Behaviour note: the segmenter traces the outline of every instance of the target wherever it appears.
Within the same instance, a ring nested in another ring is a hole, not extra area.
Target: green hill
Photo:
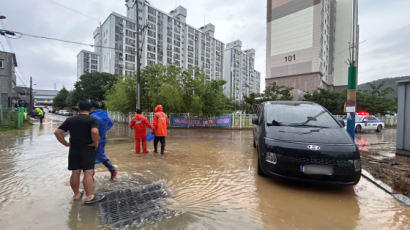
[[[366,83],[358,85],[358,90],[370,90],[370,88],[369,84],[375,84],[377,85],[383,82],[384,82],[384,84],[383,88],[391,87],[395,90],[389,95],[392,99],[393,98],[397,97],[397,81],[399,81],[410,80],[410,76],[405,76],[403,77],[387,78],[381,79]]]

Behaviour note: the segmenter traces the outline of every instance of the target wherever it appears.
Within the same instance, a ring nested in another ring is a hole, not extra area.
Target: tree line
[[[143,111],[153,111],[157,104],[163,105],[165,110],[170,113],[192,113],[204,115],[219,115],[232,112],[234,108],[234,103],[223,94],[223,86],[226,82],[223,80],[206,80],[205,74],[198,69],[194,67],[183,70],[179,67],[174,65],[154,65],[145,67],[141,73],[141,80],[140,84],[141,94],[141,107]],[[104,101],[109,110],[123,112],[136,112],[136,87],[137,81],[136,76],[132,77],[124,76],[117,76],[107,73],[86,73],[76,82],[72,91],[69,91],[63,88],[54,99],[53,106],[59,108],[76,105],[82,99],[89,99],[93,100]]]
[[[393,90],[391,87],[383,88],[384,84],[383,82],[378,84],[369,84],[371,90],[358,90],[356,98],[357,111],[366,111],[372,114],[381,114],[383,115],[397,112],[397,97],[392,99],[389,95]],[[303,97],[303,101],[309,101],[314,102],[323,106],[333,114],[338,115],[345,114],[345,104],[347,96],[347,90],[341,91],[335,91],[323,89],[319,89],[311,93],[305,93]],[[292,88],[283,86],[279,86],[274,83],[267,87],[263,94],[252,94],[243,98],[246,105],[244,109],[248,112],[255,113],[258,105],[259,104],[265,101],[286,100],[294,100],[291,94]]]
[[[205,74],[196,67],[192,67],[184,70],[174,65],[152,65],[144,68],[141,73],[141,109],[146,112],[153,111],[157,104],[163,105],[165,110],[170,113],[192,113],[206,116],[230,113],[236,110],[246,111],[248,113],[255,113],[258,105],[264,101],[293,100],[292,88],[278,85],[274,83],[266,87],[263,93],[255,93],[245,96],[242,103],[236,103],[223,94],[224,80],[207,80]],[[118,76],[107,73],[95,73],[83,74],[75,84],[73,90],[69,91],[63,88],[54,99],[53,105],[57,108],[67,107],[76,105],[80,100],[85,99],[104,101],[109,110],[126,113],[136,111],[136,87],[137,81],[136,77]],[[384,83],[376,84],[369,84],[370,90],[357,90],[357,110],[365,110],[373,114],[382,114],[393,113],[397,111],[397,98],[389,98],[392,88],[384,88]],[[334,91],[323,89],[319,89],[313,93],[304,93],[303,100],[317,103],[328,109],[332,114],[344,114],[347,91]]]

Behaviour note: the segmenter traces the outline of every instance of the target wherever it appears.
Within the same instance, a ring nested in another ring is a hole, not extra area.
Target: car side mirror
[[[339,123],[343,126],[341,127],[345,127],[345,124],[344,120],[339,120]]]
[[[258,122],[258,118],[252,118],[252,124],[258,125],[259,121]]]

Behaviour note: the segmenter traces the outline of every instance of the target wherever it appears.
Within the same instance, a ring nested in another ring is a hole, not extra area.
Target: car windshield
[[[363,117],[359,115],[356,115],[355,118],[356,123],[357,122],[362,120]]]
[[[313,104],[271,104],[266,107],[265,113],[266,121],[269,126],[303,126],[312,127],[335,128],[340,128],[339,124],[338,124],[328,112],[321,107],[317,105]]]

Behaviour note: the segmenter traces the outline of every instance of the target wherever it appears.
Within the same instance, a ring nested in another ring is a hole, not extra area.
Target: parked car
[[[378,118],[369,114],[370,113],[364,112],[360,112],[355,114],[355,133],[359,133],[363,131],[369,131],[373,130],[380,133],[385,126],[384,122]],[[347,122],[345,119],[344,123],[347,124]]]
[[[257,149],[258,155],[258,174],[263,176],[267,175],[289,179],[318,183],[341,184],[345,184],[350,185],[357,184],[361,176],[361,162],[358,148],[343,127],[342,123],[336,120],[326,109],[319,105],[311,102],[279,101],[273,102],[265,102],[260,105],[258,110],[257,117],[251,121],[254,125],[253,136],[254,145]]]
[[[58,113],[60,115],[66,116],[70,116],[72,114],[67,110],[59,110]]]

